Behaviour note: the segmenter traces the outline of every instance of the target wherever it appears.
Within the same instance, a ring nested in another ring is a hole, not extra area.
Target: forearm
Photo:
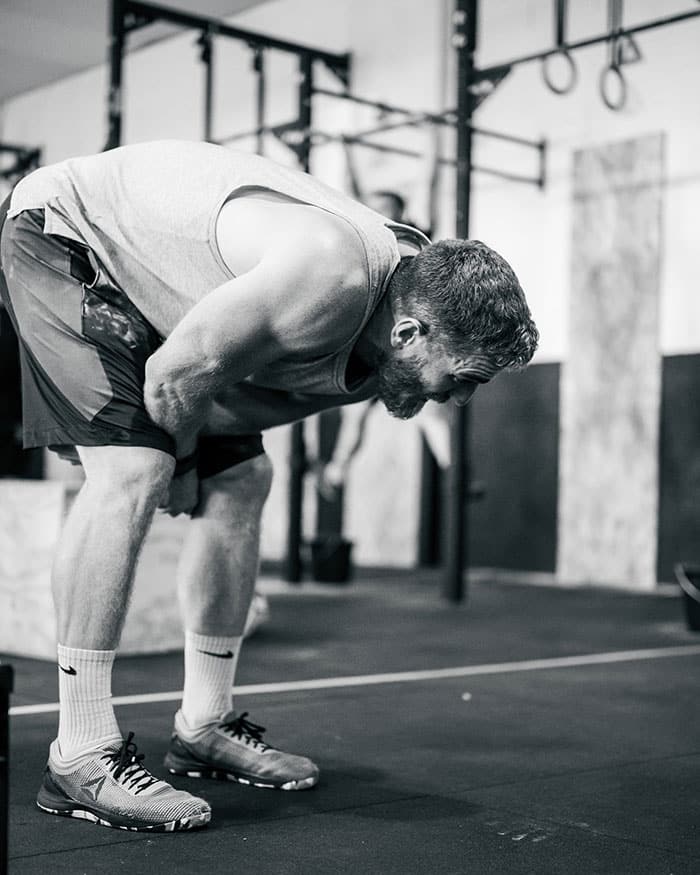
[[[147,412],[155,424],[172,436],[176,443],[176,454],[179,459],[190,455],[195,451],[198,435],[211,407],[211,396],[194,383],[194,381],[176,373],[169,373],[162,365],[156,354],[147,361],[144,388],[144,401]]]
[[[333,453],[331,463],[341,468],[346,468],[363,443],[369,414],[374,404],[373,400],[350,405],[342,409],[342,422]]]

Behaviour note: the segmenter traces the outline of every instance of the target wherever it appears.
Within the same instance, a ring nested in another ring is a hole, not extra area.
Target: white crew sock
[[[83,753],[93,749],[100,749],[121,741],[122,737],[114,713],[111,696],[111,676],[115,650],[103,651],[71,648],[58,644],[59,693],[60,709],[57,743],[60,758],[65,761],[73,759]]]
[[[243,636],[208,636],[185,630],[185,678],[180,717],[184,718],[185,728],[191,731],[218,720],[232,708],[232,689]]]

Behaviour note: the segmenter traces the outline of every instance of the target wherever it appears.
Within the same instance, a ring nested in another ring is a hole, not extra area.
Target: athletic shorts
[[[146,361],[164,340],[129,299],[109,278],[89,248],[69,238],[44,233],[44,210],[28,210],[6,220],[9,198],[0,208],[0,265],[5,282],[0,278],[0,294],[18,335],[22,376],[23,438],[24,448],[46,446],[68,459],[77,460],[75,446],[126,446],[151,447],[175,456],[174,439],[152,421],[145,408],[143,394]],[[200,438],[198,470],[201,478],[213,475],[264,452],[261,434],[239,435],[208,434]]]

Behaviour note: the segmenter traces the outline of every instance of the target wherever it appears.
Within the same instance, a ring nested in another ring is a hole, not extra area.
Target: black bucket
[[[687,625],[691,631],[700,631],[700,566],[693,566],[679,563],[674,566],[674,571],[683,593],[684,606]]]
[[[321,582],[338,583],[346,583],[350,580],[352,570],[351,559],[352,543],[338,536],[328,536],[315,538],[311,543],[311,561],[314,580]]]

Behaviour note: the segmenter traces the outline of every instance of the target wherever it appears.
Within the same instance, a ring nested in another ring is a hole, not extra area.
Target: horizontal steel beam
[[[307,55],[324,63],[336,72],[349,70],[350,58],[349,53],[335,53],[303,44],[280,39],[261,33],[233,26],[214,17],[195,14],[157,4],[127,0],[125,7],[125,15],[131,15],[136,22],[151,23],[161,21],[188,28],[206,30],[212,34],[228,37],[246,42],[252,46],[273,49],[298,55]]]
[[[291,149],[296,150],[307,136],[313,147],[325,145],[332,142],[344,142],[350,145],[358,145],[379,152],[399,155],[412,158],[421,158],[425,155],[417,150],[373,141],[365,138],[369,135],[379,133],[386,129],[372,129],[352,135],[342,134],[331,134],[317,130],[302,132],[295,122],[285,124],[264,126],[260,128],[254,128],[215,140],[217,144],[224,145],[265,133],[271,133]],[[496,132],[473,128],[474,132],[509,140],[536,148],[540,156],[540,176],[534,177],[512,173],[494,168],[475,166],[475,171],[520,183],[532,184],[542,188],[544,184],[545,155],[547,145],[546,140],[529,141]],[[454,158],[440,158],[438,163],[448,166],[457,166]],[[416,125],[418,121],[404,121],[405,126]]]
[[[14,177],[26,175],[31,170],[35,169],[40,165],[41,157],[41,149],[28,147],[24,147],[6,143],[0,143],[0,155],[4,153],[13,156],[14,160],[12,166],[0,167],[0,179],[10,179]]]
[[[421,115],[426,122],[431,122],[437,124],[449,124],[443,113],[435,113],[425,112],[398,106],[381,101],[377,101],[357,96],[347,92],[341,92],[328,89],[315,87],[314,94],[326,96],[374,108],[387,113],[392,113],[413,116]]]
[[[594,36],[571,42],[566,42],[550,49],[521,56],[484,68],[475,71],[475,82],[490,78],[497,71],[505,66],[510,67],[548,58],[558,54],[566,54],[578,49],[606,42],[661,27],[682,22],[700,16],[700,8],[656,19],[628,27],[623,27],[607,33]]]
[[[8,152],[20,156],[28,156],[39,151],[39,150],[35,148],[4,143],[0,143],[0,152]]]
[[[424,112],[368,99],[346,92],[340,92],[329,89],[315,88],[314,93],[378,109],[389,114],[396,114],[406,116],[405,126],[415,126],[421,124],[436,124],[451,127],[457,127],[456,110],[451,109],[441,113]],[[542,140],[535,140],[500,132],[474,125],[470,125],[472,132],[476,134],[537,149],[541,148]],[[360,133],[359,137],[399,128],[401,123],[391,122],[384,126],[378,125],[374,128]]]

